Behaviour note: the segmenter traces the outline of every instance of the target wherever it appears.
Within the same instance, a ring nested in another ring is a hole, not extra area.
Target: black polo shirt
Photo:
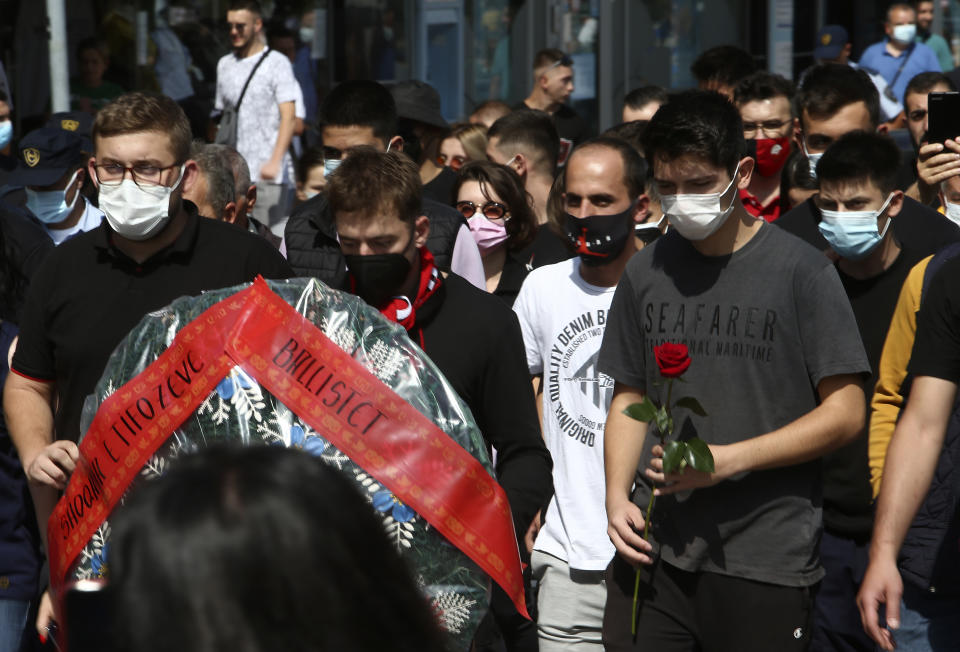
[[[49,254],[32,281],[23,311],[19,341],[11,369],[16,373],[35,380],[56,382],[60,400],[55,421],[56,439],[79,439],[79,422],[84,398],[94,389],[113,350],[146,313],[165,307],[178,297],[250,282],[259,274],[271,279],[288,278],[294,274],[282,256],[262,238],[223,222],[198,217],[194,204],[184,201],[188,216],[181,235],[169,246],[139,265],[112,245],[112,231],[105,221],[99,228],[68,240]]]

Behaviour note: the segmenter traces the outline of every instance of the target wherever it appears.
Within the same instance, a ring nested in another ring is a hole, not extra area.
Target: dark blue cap
[[[50,128],[55,128],[74,133],[80,136],[83,142],[83,147],[84,151],[93,152],[92,137],[92,130],[94,119],[91,114],[83,111],[71,111],[69,112],[62,112],[53,114],[44,126]]]
[[[813,55],[816,60],[832,60],[839,56],[849,41],[849,36],[847,31],[843,26],[837,25],[826,25],[819,30],[817,35]]]
[[[46,186],[54,184],[68,171],[78,166],[83,158],[82,138],[77,134],[57,128],[44,127],[28,133],[17,145],[17,167],[7,176],[7,184],[14,186]]]

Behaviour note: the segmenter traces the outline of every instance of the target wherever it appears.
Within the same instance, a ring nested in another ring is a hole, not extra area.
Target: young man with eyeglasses
[[[797,113],[795,138],[796,144],[806,155],[811,175],[815,176],[817,163],[827,148],[842,136],[853,131],[885,132],[885,127],[879,123],[879,96],[874,85],[863,71],[839,64],[827,63],[812,67],[807,73],[797,93],[795,102]],[[891,226],[898,240],[906,247],[925,255],[932,254],[945,244],[956,240],[960,234],[956,226],[943,216],[914,200],[906,196],[901,219],[895,220]],[[808,242],[821,251],[829,250],[829,245],[818,230],[821,214],[813,199],[809,199],[778,218],[775,224]],[[901,190],[908,188],[913,181],[904,178],[904,167],[902,163],[896,187]]]
[[[397,152],[383,152],[370,147],[357,147],[329,180],[325,191],[334,217],[336,232],[349,269],[348,288],[387,318],[403,326],[412,340],[425,351],[469,407],[484,439],[497,450],[496,475],[507,495],[517,533],[521,539],[552,491],[550,456],[539,433],[536,410],[523,359],[523,341],[515,315],[503,300],[473,286],[455,274],[442,274],[426,246],[431,220],[420,211],[422,187],[417,166],[409,157]],[[532,624],[517,613],[504,591],[494,587],[491,608],[507,641],[507,650],[528,649],[519,639],[525,635],[537,648]],[[526,549],[521,545],[521,560],[530,561]]]
[[[789,156],[794,132],[792,110],[793,84],[781,76],[762,71],[749,76],[739,82],[734,91],[733,100],[740,112],[749,149],[757,164],[750,186],[740,192],[740,198],[748,212],[769,222],[776,220],[780,214],[780,173]]]
[[[294,177],[291,158],[288,152],[294,132],[296,119],[305,117],[302,93],[294,75],[292,66],[287,57],[266,47],[260,3],[255,0],[234,0],[229,4],[226,16],[232,52],[219,59],[217,70],[215,112],[240,105],[236,118],[236,148],[248,163],[252,177],[258,185],[258,199],[254,208],[254,216],[273,230],[276,235],[281,236],[293,195]]]
[[[563,166],[573,148],[589,136],[587,123],[566,103],[574,90],[573,58],[558,49],[544,49],[537,53],[533,61],[534,85],[529,95],[525,100],[514,107],[514,109],[534,109],[549,114],[554,121],[560,140],[560,148],[557,164]]]
[[[20,338],[4,393],[4,407],[9,430],[25,469],[42,533],[58,496],[78,462],[81,408],[85,397],[92,392],[115,346],[145,314],[169,304],[175,298],[252,281],[259,273],[268,278],[290,278],[292,271],[277,251],[263,240],[223,222],[199,218],[195,206],[181,198],[197,181],[197,166],[189,157],[191,138],[189,123],[181,108],[167,96],[129,92],[100,110],[93,126],[94,154],[86,168],[99,190],[99,203],[107,218],[97,229],[76,236],[50,252],[32,282],[20,323]]]
[[[632,235],[643,214],[640,205],[645,167],[639,155],[625,141],[601,136],[576,147],[560,180],[564,211],[563,223],[567,237],[578,250],[578,257],[534,269],[525,281],[514,305],[523,332],[527,363],[541,407],[541,428],[554,462],[554,495],[526,544],[532,548],[532,574],[538,581],[538,621],[539,647],[542,652],[565,650],[602,650],[601,634],[606,593],[604,571],[615,551],[605,532],[603,472],[603,433],[614,382],[596,366],[611,299],[626,265],[637,249]]]

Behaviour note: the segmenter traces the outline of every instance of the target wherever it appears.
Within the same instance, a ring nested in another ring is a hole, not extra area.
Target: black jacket
[[[285,237],[288,261],[297,276],[316,277],[331,287],[341,289],[346,288],[347,272],[345,262],[337,240],[333,214],[325,197],[320,194],[297,207],[290,216],[285,228]],[[434,256],[436,265],[443,271],[449,272],[458,231],[465,222],[461,214],[453,208],[424,198],[421,211],[430,219],[430,230],[426,246]]]
[[[410,332],[411,339],[420,344],[470,409],[486,442],[497,450],[496,476],[507,495],[518,536],[523,535],[537,511],[546,506],[553,493],[551,456],[542,438],[518,318],[503,300],[479,289],[455,274],[449,274],[433,297],[417,310],[415,323]]]
[[[960,398],[954,405],[930,487],[907,532],[900,550],[898,562],[905,581],[937,595],[960,595],[960,558],[957,548],[960,537]],[[960,254],[960,244],[954,244],[945,248],[932,259],[925,270],[921,301],[932,278],[944,263]],[[908,376],[901,387],[906,405],[912,377]]]

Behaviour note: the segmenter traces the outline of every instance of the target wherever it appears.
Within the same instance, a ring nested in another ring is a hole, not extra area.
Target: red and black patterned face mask
[[[778,175],[785,164],[790,153],[790,138],[785,136],[777,138],[763,138],[754,140],[756,151],[757,171],[760,176],[767,177]]]
[[[633,230],[634,223],[630,217],[634,209],[635,201],[629,207],[620,213],[608,215],[592,215],[581,219],[566,212],[564,225],[566,234],[583,263],[589,266],[599,266],[614,260],[624,249]]]

